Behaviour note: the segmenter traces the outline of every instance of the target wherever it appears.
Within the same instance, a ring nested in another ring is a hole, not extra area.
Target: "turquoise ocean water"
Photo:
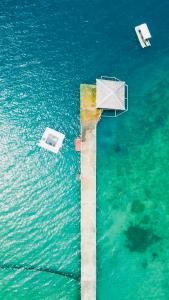
[[[110,1],[97,0],[87,1],[29,0],[20,1],[2,0],[0,6],[0,174],[0,300],[40,299],[59,300],[80,300],[80,286],[78,281],[63,275],[72,275],[77,278],[80,273],[80,186],[75,177],[79,171],[79,156],[74,150],[73,140],[80,133],[79,118],[79,83],[94,83],[96,78],[102,75],[111,75],[127,81],[129,87],[129,112],[116,119],[103,118],[98,126],[97,159],[97,300],[169,300],[169,194],[168,189],[169,163],[168,159],[169,151],[169,90],[169,41],[168,37],[169,19],[169,5],[167,0],[159,2],[155,0],[137,2],[132,0]],[[47,126],[63,132],[66,136],[64,146],[58,155],[45,151],[37,146],[43,132]],[[152,48],[142,50],[135,36],[134,26],[147,21],[152,35]]]

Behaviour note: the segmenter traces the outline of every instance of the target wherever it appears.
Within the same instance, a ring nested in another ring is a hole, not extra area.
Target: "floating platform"
[[[56,153],[58,153],[61,147],[62,147],[63,141],[65,137],[65,135],[55,130],[48,127],[47,127],[44,132],[40,141],[38,145],[43,148],[49,151]]]
[[[96,300],[96,126],[101,116],[102,110],[96,108],[96,85],[81,84],[80,89],[80,111],[81,133],[81,300]]]

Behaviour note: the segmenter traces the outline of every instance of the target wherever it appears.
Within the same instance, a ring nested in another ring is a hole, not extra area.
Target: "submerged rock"
[[[144,211],[145,207],[143,203],[138,200],[134,200],[132,203],[131,207],[131,211],[135,213],[140,213]]]
[[[160,240],[160,236],[159,238],[156,234],[155,235],[151,229],[145,229],[137,225],[132,225],[125,231],[125,235],[127,239],[126,244],[127,248],[132,252],[144,252],[146,251],[148,247],[157,242]]]

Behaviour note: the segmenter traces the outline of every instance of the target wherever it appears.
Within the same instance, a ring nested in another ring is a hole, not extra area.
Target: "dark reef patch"
[[[148,264],[147,260],[143,260],[142,265],[143,268],[146,269],[148,265]]]
[[[158,253],[154,252],[152,254],[152,258],[154,259],[158,258]]]
[[[137,225],[130,225],[128,229],[125,232],[126,240],[127,238],[126,244],[127,248],[132,252],[139,252],[141,253],[146,251],[148,247],[157,242],[160,240],[160,237],[153,233],[154,232],[150,229],[145,229]]]
[[[151,190],[147,188],[145,188],[144,192],[146,197],[150,198],[151,196]]]
[[[141,223],[146,225],[146,224],[150,223],[150,217],[146,215],[142,218]]]
[[[120,145],[118,144],[117,144],[114,149],[115,153],[120,153],[122,149]]]
[[[142,213],[144,211],[145,207],[143,203],[138,200],[134,200],[132,203],[131,207],[131,211],[135,213]]]

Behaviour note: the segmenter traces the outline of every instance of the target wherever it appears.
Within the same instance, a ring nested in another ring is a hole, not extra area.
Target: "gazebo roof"
[[[125,110],[125,83],[124,81],[110,80],[100,79],[96,79],[96,104],[97,108],[103,109],[118,110]]]

